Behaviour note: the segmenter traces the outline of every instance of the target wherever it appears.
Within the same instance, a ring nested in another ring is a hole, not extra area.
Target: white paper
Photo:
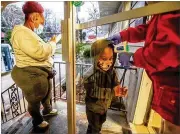
[[[59,42],[61,38],[61,34],[60,33],[57,37],[56,35],[56,43],[58,43]]]

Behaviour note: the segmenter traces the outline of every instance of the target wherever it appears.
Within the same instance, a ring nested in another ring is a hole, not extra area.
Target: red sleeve
[[[120,32],[122,42],[123,41],[127,41],[131,43],[135,43],[144,41],[146,36],[146,32],[148,27],[148,24],[142,24],[144,25],[140,25],[134,28],[130,27],[126,30],[124,30]]]
[[[166,14],[161,14],[158,19],[158,27],[157,34],[155,40],[152,40],[148,46],[148,47],[145,46],[139,49],[134,53],[134,58],[133,56],[135,66],[143,68],[148,70],[152,69],[150,68],[155,66],[156,70],[161,70],[168,67],[175,67],[179,65],[180,65],[179,58],[179,53],[177,47],[178,46],[180,46],[180,25],[179,21],[180,17],[180,13],[170,13]],[[152,28],[155,26],[152,24],[150,26]],[[150,34],[147,35],[150,36]]]

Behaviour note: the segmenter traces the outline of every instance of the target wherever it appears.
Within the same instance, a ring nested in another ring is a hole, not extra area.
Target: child
[[[86,90],[86,96],[85,100],[86,106],[86,110],[87,118],[89,123],[87,131],[87,134],[99,134],[101,130],[102,124],[105,122],[106,118],[107,109],[108,109],[111,103],[111,101],[114,95],[117,96],[125,96],[127,93],[127,89],[123,88],[121,88],[117,78],[116,73],[113,67],[114,67],[115,62],[116,58],[116,54],[114,53],[113,44],[106,40],[99,40],[92,44],[91,51],[91,55],[93,58],[94,62],[94,66],[89,69],[89,70],[84,77],[85,79],[84,83],[84,87]]]

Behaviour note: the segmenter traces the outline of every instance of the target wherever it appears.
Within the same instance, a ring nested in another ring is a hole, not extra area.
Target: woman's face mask
[[[34,21],[33,20],[34,24],[34,30],[33,31],[37,34],[39,35],[40,34],[44,31],[43,30],[44,25],[43,27],[44,21],[44,17],[42,13],[41,14],[37,13],[32,14],[34,15],[34,19],[33,17]]]
[[[44,26],[41,24],[40,23],[38,28],[34,28],[34,32],[38,35],[40,35],[43,31]]]

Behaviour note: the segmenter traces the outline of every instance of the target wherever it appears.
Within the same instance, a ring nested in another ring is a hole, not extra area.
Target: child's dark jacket
[[[99,113],[102,114],[106,112],[109,107],[111,103],[112,97],[114,96],[114,92],[113,88],[119,84],[116,74],[116,73],[113,67],[116,59],[116,54],[114,54],[114,61],[112,67],[106,72],[102,71],[97,65],[98,61],[98,58],[100,54],[108,45],[109,41],[103,40],[99,40],[94,43],[91,48],[91,54],[93,58],[94,62],[94,65],[89,69],[84,78],[84,86],[86,90],[86,105],[88,109],[95,113]]]

